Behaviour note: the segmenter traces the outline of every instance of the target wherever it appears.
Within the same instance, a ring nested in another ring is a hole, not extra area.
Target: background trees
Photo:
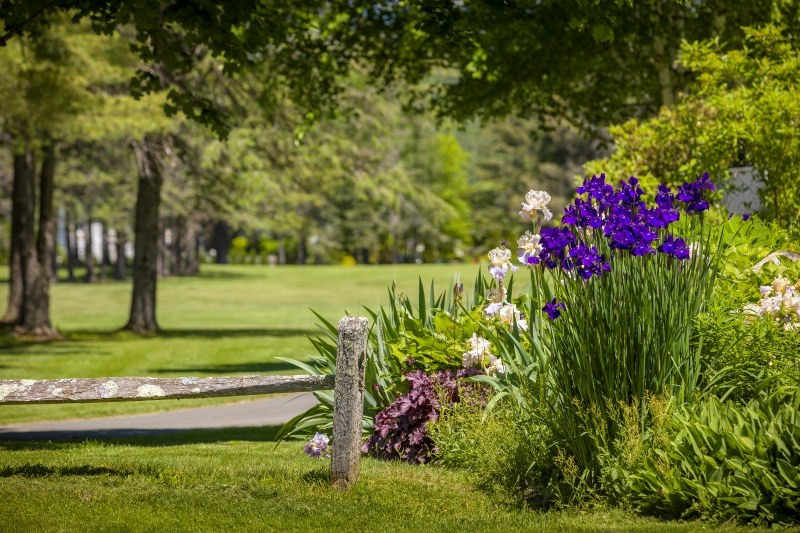
[[[512,204],[529,188],[548,188],[558,208],[582,162],[602,154],[599,144],[582,139],[578,133],[603,138],[604,127],[627,118],[669,117],[660,131],[671,138],[654,152],[668,166],[682,159],[660,149],[675,148],[674,138],[707,138],[693,147],[683,174],[699,168],[727,169],[747,144],[747,160],[761,170],[776,218],[792,200],[793,162],[777,154],[793,150],[793,137],[751,127],[758,123],[775,124],[792,105],[791,75],[779,71],[798,21],[795,3],[677,2],[662,0],[628,4],[615,1],[420,3],[331,2],[183,3],[130,0],[111,4],[90,0],[61,2],[0,0],[4,68],[0,88],[9,98],[1,127],[14,162],[5,173],[15,177],[11,256],[13,288],[6,322],[22,324],[24,301],[37,302],[27,315],[45,317],[46,283],[54,243],[49,178],[68,224],[83,223],[90,238],[97,221],[114,230],[116,253],[108,252],[108,232],[102,233],[101,276],[110,257],[117,256],[116,277],[125,277],[125,239],[136,238],[130,327],[138,331],[156,330],[155,289],[158,275],[195,273],[206,251],[220,261],[232,260],[359,263],[446,260],[468,257],[515,234]],[[769,21],[782,24],[754,57],[774,59],[772,74],[748,62],[755,37],[741,26]],[[687,48],[678,62],[680,44],[714,37],[718,50],[741,50],[742,58],[721,69],[710,48]],[[30,231],[33,166],[42,190],[38,240]],[[738,126],[697,129],[688,118],[713,108],[714,123]],[[722,113],[731,94],[719,88],[722,82],[737,86],[738,107]],[[39,317],[22,329],[47,332],[48,321]],[[96,278],[92,253],[86,256],[87,281]],[[633,152],[621,139],[613,162]],[[66,239],[66,263],[73,265],[73,239]],[[743,103],[764,97],[761,107],[750,109]],[[18,297],[39,289],[37,297]],[[769,89],[754,82],[766,78]]]

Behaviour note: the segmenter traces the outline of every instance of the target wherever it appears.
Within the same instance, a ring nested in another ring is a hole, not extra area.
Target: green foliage
[[[742,40],[742,25],[764,23],[782,16],[786,25],[796,26],[797,5],[778,1],[755,4],[741,0],[726,2],[725,7],[714,1],[699,1],[688,4],[666,0],[644,3],[613,0],[540,2],[478,0],[463,4],[392,3],[352,5],[349,25],[340,25],[340,39],[356,50],[373,71],[373,75],[388,82],[400,78],[428,82],[416,90],[413,104],[427,103],[442,113],[462,120],[477,117],[482,119],[510,115],[534,117],[546,124],[548,118],[563,119],[588,130],[636,115],[655,113],[662,104],[670,105],[676,94],[684,90],[690,75],[676,67],[675,59],[682,40],[694,41],[718,36],[736,47]],[[441,66],[452,70],[436,70]]]
[[[727,223],[732,230],[724,239],[723,259],[713,294],[704,312],[699,315],[697,321],[698,334],[703,340],[703,355],[708,368],[703,387],[723,396],[744,400],[752,400],[761,389],[772,390],[796,379],[800,370],[797,355],[800,351],[800,335],[795,331],[786,331],[783,326],[768,318],[758,319],[745,313],[745,306],[757,303],[760,297],[759,288],[772,284],[776,277],[783,276],[794,282],[800,281],[800,261],[793,261],[784,256],[774,256],[773,260],[763,262],[774,252],[797,250],[791,235],[775,223],[764,222],[754,217],[745,222],[735,217]]]
[[[372,432],[374,416],[394,401],[395,397],[408,391],[405,375],[414,369],[429,371],[459,367],[465,333],[475,329],[465,324],[468,320],[458,319],[459,297],[454,297],[453,291],[446,291],[437,296],[433,281],[427,294],[420,278],[416,310],[406,295],[397,292],[395,285],[390,286],[388,304],[374,309],[364,308],[372,322],[368,337],[362,429],[366,435]],[[316,390],[315,395],[321,403],[284,424],[278,436],[282,439],[293,435],[304,436],[331,429],[333,421],[333,392]],[[338,328],[315,312],[321,323],[323,335],[310,339],[317,352],[308,363],[287,358],[281,359],[293,364],[313,375],[335,374]],[[477,302],[477,294],[483,282],[479,275],[472,301]],[[404,349],[412,350],[405,354]]]
[[[481,224],[472,224],[472,239],[475,245],[474,255],[481,255],[504,240],[511,242],[517,238],[522,226],[518,215],[521,199],[531,189],[548,191],[552,197],[551,209],[558,214],[574,193],[573,181],[582,171],[582,165],[585,161],[597,158],[603,153],[595,143],[582,137],[574,128],[563,125],[550,131],[543,131],[543,124],[535,120],[510,117],[502,120],[470,123],[457,135],[469,155],[467,166],[469,185],[467,196],[470,206],[471,219]]]
[[[435,444],[437,461],[447,467],[463,469],[475,485],[510,503],[526,503],[539,508],[550,506],[557,497],[551,486],[558,482],[558,467],[553,463],[552,436],[547,427],[528,418],[527,423],[521,423],[520,417],[529,416],[515,408],[511,402],[503,402],[486,414],[484,403],[467,398],[443,408],[438,421],[428,424],[428,432]]]
[[[446,126],[436,128],[430,116],[409,117],[403,114],[400,105],[364,84],[363,76],[354,75],[349,78],[339,100],[352,111],[347,115],[323,118],[297,132],[296,127],[303,122],[301,110],[288,104],[271,114],[258,113],[257,102],[249,101],[254,113],[239,127],[233,129],[226,141],[210,142],[202,151],[201,175],[213,192],[217,214],[228,217],[234,225],[266,231],[276,239],[293,237],[306,243],[308,257],[327,262],[348,253],[361,263],[426,261],[459,259],[471,242],[472,221],[467,200],[466,152]]]
[[[800,158],[800,135],[796,126],[800,117],[800,48],[794,35],[782,33],[775,25],[758,29],[746,28],[744,46],[739,49],[724,50],[717,39],[684,43],[681,48],[681,65],[695,77],[685,96],[674,106],[662,109],[656,117],[645,121],[635,120],[610,128],[617,149],[611,157],[587,165],[588,172],[608,172],[617,175],[637,175],[647,180],[654,177],[672,184],[689,181],[705,170],[716,176],[728,176],[730,167],[753,166],[755,177],[763,187],[759,190],[765,215],[778,221],[784,227],[793,226],[800,213]]]
[[[557,320],[532,322],[530,345],[535,356],[528,355],[523,343],[509,336],[499,341],[509,346],[510,368],[505,388],[498,387],[534,413],[552,432],[557,444],[574,457],[580,472],[585,472],[590,485],[596,482],[600,471],[596,441],[598,437],[613,440],[620,429],[612,410],[618,404],[636,404],[649,394],[667,391],[687,401],[692,398],[700,382],[704,366],[694,324],[714,286],[714,272],[719,258],[703,255],[711,248],[700,224],[696,221],[678,232],[691,242],[702,243],[690,259],[679,263],[671,257],[659,254],[642,258],[620,254],[615,258],[612,270],[586,282],[570,278],[559,270],[552,281],[542,273],[531,270],[531,317],[542,317],[538,307],[553,296],[566,305],[567,311]],[[598,242],[602,254],[611,252]]]
[[[613,452],[619,462],[607,468],[606,475],[615,479],[625,500],[637,508],[671,517],[699,517],[720,521],[750,522],[762,525],[797,521],[800,512],[800,392],[796,386],[757,398],[744,406],[710,397],[697,404],[678,409],[671,413],[662,407],[656,411],[658,420],[643,432],[638,430],[639,420],[629,421],[628,432],[616,440]]]

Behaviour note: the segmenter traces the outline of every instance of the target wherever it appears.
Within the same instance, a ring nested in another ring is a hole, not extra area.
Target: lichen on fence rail
[[[173,399],[183,399],[277,393],[304,392],[334,388],[334,376],[264,376],[151,378],[147,377],[115,377],[47,380],[0,380],[0,404],[46,404]]]

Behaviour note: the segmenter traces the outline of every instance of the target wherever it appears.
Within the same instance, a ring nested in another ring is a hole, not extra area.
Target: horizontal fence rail
[[[367,318],[346,316],[339,321],[335,375],[303,376],[182,377],[174,378],[127,377],[60,379],[52,380],[0,380],[0,405],[51,404],[182,399],[315,391],[334,389],[333,438],[331,458],[331,480],[334,487],[346,489],[357,481],[359,467],[368,324]]]
[[[334,388],[335,380],[333,375],[319,376],[253,376],[231,377],[190,377],[168,378],[131,377],[92,378],[45,380],[0,380],[0,404],[54,404],[178,399],[200,398],[314,391]]]

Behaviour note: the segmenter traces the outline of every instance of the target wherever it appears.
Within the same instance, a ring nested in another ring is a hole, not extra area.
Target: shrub
[[[412,463],[428,463],[436,450],[436,446],[428,434],[427,425],[438,420],[441,409],[445,406],[459,402],[465,394],[480,395],[480,391],[473,387],[466,387],[460,382],[463,378],[477,374],[477,369],[464,369],[456,371],[441,371],[431,375],[421,371],[413,371],[406,376],[409,384],[409,392],[401,396],[375,416],[373,433],[361,448],[363,452],[373,454],[380,459],[398,459]]]
[[[697,319],[698,336],[703,339],[703,357],[709,367],[703,388],[722,397],[748,401],[764,389],[768,391],[795,381],[800,373],[800,331],[786,331],[785,325],[769,318],[759,319],[745,311],[751,306],[758,305],[761,298],[760,287],[770,286],[780,277],[800,282],[800,261],[791,261],[792,254],[778,255],[794,248],[792,236],[774,223],[766,223],[754,217],[746,221],[736,217],[727,222],[734,230],[725,236],[726,246],[724,258],[713,294],[705,310]]]
[[[731,401],[724,402],[712,396],[698,403],[685,406],[672,412],[660,410],[668,414],[644,433],[635,430],[636,424],[628,425],[629,432],[617,438],[610,453],[604,453],[605,477],[616,481],[617,494],[639,509],[675,518],[699,517],[721,521],[730,520],[762,524],[795,522],[800,518],[800,390],[796,385],[752,401],[745,406],[739,406]],[[621,451],[632,449],[637,452],[625,459]]]
[[[468,396],[459,402],[443,406],[438,419],[428,425],[429,434],[436,448],[436,460],[447,467],[463,469],[468,472],[471,480],[477,487],[497,495],[502,500],[511,503],[526,503],[539,508],[551,506],[557,499],[557,487],[560,473],[553,461],[552,436],[546,427],[516,410],[510,401],[502,402],[490,412],[485,413],[485,401],[476,401],[474,396]],[[520,417],[528,418],[528,423],[521,423]]]

